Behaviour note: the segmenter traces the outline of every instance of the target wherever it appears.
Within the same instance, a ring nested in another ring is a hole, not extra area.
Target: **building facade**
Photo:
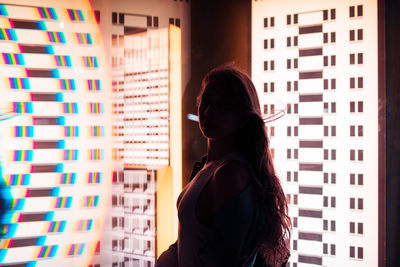
[[[181,105],[182,87],[189,81],[190,64],[189,57],[190,35],[189,16],[190,6],[188,1],[108,1],[94,0],[93,6],[103,33],[103,38],[108,46],[109,56],[112,67],[114,156],[114,174],[112,198],[107,229],[103,236],[103,251],[93,259],[93,263],[108,266],[153,266],[157,256],[175,240],[177,232],[177,217],[174,203],[182,187],[182,173]]]
[[[289,212],[293,225],[290,266],[378,266],[378,76],[377,1],[252,1],[252,77],[256,85],[264,113],[267,118],[282,112],[287,114],[278,120],[267,123],[276,168],[283,185],[289,205]]]

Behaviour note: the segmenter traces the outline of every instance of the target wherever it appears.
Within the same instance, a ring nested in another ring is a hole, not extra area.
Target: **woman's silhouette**
[[[203,266],[207,267],[220,266],[280,266],[286,262],[289,255],[288,243],[290,232],[290,220],[287,214],[287,203],[278,178],[275,172],[269,148],[269,142],[266,132],[255,87],[247,75],[235,68],[228,66],[212,69],[202,81],[202,89],[200,94],[198,111],[200,128],[208,143],[207,155],[199,167],[199,172],[195,169],[190,183],[184,188],[177,201],[179,224],[179,230],[177,242],[161,255],[156,266],[161,267],[167,266],[192,267]]]

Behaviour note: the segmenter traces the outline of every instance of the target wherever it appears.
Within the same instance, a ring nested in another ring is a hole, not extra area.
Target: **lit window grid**
[[[344,133],[337,137],[338,138],[344,138],[349,139],[348,137],[348,128],[349,126],[345,124],[341,127],[340,128],[338,124],[335,123],[340,120],[333,118],[338,116],[337,115],[337,114],[333,115],[329,114],[330,118],[329,116],[326,121],[324,116],[324,125],[330,124],[338,126],[336,130],[337,133]],[[278,140],[280,135],[281,136],[285,136],[286,134],[286,127],[282,127],[285,129],[280,130],[278,126],[277,126],[275,136],[277,137],[273,137],[271,141],[271,146],[276,148],[274,149],[276,150],[278,149],[280,144],[288,142],[286,140],[284,141]],[[279,80],[281,79],[277,79],[278,75],[279,74],[273,73],[269,73],[267,74],[269,75],[265,74],[263,79],[268,78],[267,82],[275,81],[275,92],[278,91],[276,88],[285,88],[285,84],[283,84],[283,81],[281,86],[279,86]],[[348,151],[347,150],[348,146],[343,146],[343,148],[347,148],[342,151],[344,152],[337,150],[337,155],[343,155],[341,161],[345,164],[349,165],[349,161],[348,156],[347,157]],[[332,162],[324,162],[324,170],[325,172],[327,168],[332,169],[332,171],[337,171],[338,168],[336,166],[339,164],[337,159],[336,162],[330,163]],[[262,64],[258,63],[254,63],[254,62],[257,58],[257,56],[256,55],[253,59],[253,77],[254,81],[259,79],[256,79],[262,76],[256,75],[254,70],[258,70]],[[348,210],[348,197],[344,196],[343,198],[342,196],[342,205],[338,201],[337,206],[341,205],[343,208],[342,210]],[[260,21],[260,17],[266,17],[270,16],[275,15],[276,21],[279,19],[277,15],[278,13],[274,14],[271,10],[271,6],[264,10],[267,10],[271,11],[271,14],[267,13],[264,11],[262,15],[260,15],[258,21]],[[263,99],[268,99],[267,101],[271,102],[276,104],[277,101],[274,102],[273,96],[269,95],[265,95],[263,94],[260,89],[261,102],[263,102]],[[266,51],[265,54],[267,59],[270,58],[272,59],[274,53],[279,54],[276,51],[278,40],[276,40],[275,43],[275,50],[273,51]],[[268,32],[268,38],[278,37],[276,38],[278,39],[281,34],[277,36],[272,35],[272,33],[279,33],[283,32],[278,30],[272,29],[271,30],[267,29],[269,30],[264,32]],[[289,99],[288,103],[289,102],[297,102],[298,100],[292,96],[288,96],[284,95],[286,96],[277,97],[275,98],[282,99]],[[346,175],[344,174],[345,175],[340,175],[340,177],[345,177],[340,181],[339,182],[342,187],[343,186],[347,186],[348,184],[348,179]],[[329,144],[330,143],[332,144],[328,146],[336,146],[335,141],[333,140],[325,137],[324,140],[324,149],[325,147],[325,143]],[[256,51],[261,51],[262,40],[259,42],[253,40],[253,50],[254,52],[254,47],[259,46],[261,47],[256,49],[258,50]],[[361,165],[362,167],[366,165],[362,163],[360,164],[354,165],[355,164],[350,164],[349,169],[351,170],[352,168],[357,169],[359,170]],[[288,114],[284,119],[289,121],[288,125],[293,125],[293,123],[297,124],[298,122],[296,123],[296,119],[292,120]],[[348,80],[343,79],[342,83],[343,85],[344,86],[338,85],[337,84],[337,88],[348,88]],[[289,185],[285,185],[285,189],[289,191],[295,190],[293,191],[296,192],[296,186],[291,185],[288,184]],[[355,69],[355,67],[352,71],[362,75],[361,72],[366,71],[361,68]],[[348,65],[348,56],[347,52],[342,56],[343,60],[342,61],[347,63]],[[310,181],[314,182],[315,180],[316,179],[311,179],[308,177],[304,177],[302,182],[310,182]],[[338,105],[341,105],[342,105],[341,111],[343,111],[343,107],[344,106],[348,105],[347,103],[343,103],[343,101],[337,101]],[[325,94],[324,95],[324,103],[325,101],[325,97],[333,98],[331,99],[335,101],[335,97],[331,95]],[[329,75],[334,75],[334,72],[330,71],[331,72],[325,72],[324,68],[324,79],[325,77],[325,73]],[[365,97],[366,92],[358,91],[359,95],[361,95]],[[334,26],[335,28],[333,21],[330,25],[331,25],[332,28],[327,27],[327,31],[331,30]],[[348,34],[345,29],[343,34],[344,38],[347,38]],[[343,113],[338,115],[342,115],[345,113],[349,114],[347,113],[349,112],[340,112],[339,111],[339,106],[337,106],[337,112],[341,113]],[[358,119],[362,118],[362,121],[366,120],[362,117],[366,117],[364,113],[363,115],[365,116],[358,116],[357,119]],[[292,34],[291,30],[289,29],[287,29],[283,30],[288,32],[288,35]],[[299,112],[305,111],[300,104],[299,107]],[[375,204],[371,205],[373,206],[371,207],[376,206],[376,201],[375,202],[371,198],[370,202]],[[339,58],[337,56],[337,60],[336,65],[340,64]],[[299,152],[299,158],[303,152],[301,148]],[[279,68],[279,62],[276,62],[276,69]],[[288,145],[288,147],[294,147],[298,146],[298,144],[294,144],[294,146]],[[365,140],[356,140],[358,141],[365,144]],[[354,144],[349,140],[347,141],[349,145]],[[324,188],[324,196],[325,194],[325,190],[329,190],[330,188],[325,189],[326,187],[325,185]],[[370,53],[370,58],[372,58],[374,53]],[[300,68],[302,63],[299,59],[299,66]],[[290,75],[290,70],[289,73],[285,73],[285,77],[286,76]],[[372,234],[377,232],[377,230],[372,230]],[[261,28],[261,26],[256,24],[254,21],[253,25],[256,25]],[[291,212],[296,212],[294,211],[293,210],[293,206],[291,206]],[[286,153],[282,153],[282,156],[286,157]],[[288,53],[288,57],[292,56],[289,51]],[[263,85],[263,81],[258,83],[258,84]],[[346,130],[341,131],[341,128],[346,128]],[[345,255],[349,254],[347,250],[344,254]],[[361,46],[359,45],[365,46],[361,44],[354,44],[359,46]],[[320,130],[316,132],[319,132],[321,135],[322,131]],[[256,17],[253,12],[253,19]],[[299,135],[302,132],[299,128]],[[376,28],[376,24],[371,26]],[[365,32],[364,30],[364,38],[366,38]],[[300,41],[300,37],[299,40],[299,46],[301,46]],[[299,184],[301,178],[299,174]],[[299,196],[299,201],[301,201],[301,196]],[[376,96],[377,90],[374,93],[376,98]],[[259,5],[263,5],[263,3],[258,3]],[[282,5],[282,3],[278,3],[277,5]],[[263,30],[261,29],[257,29],[261,32]],[[372,188],[373,190],[372,185],[369,190],[369,192]],[[347,95],[347,91],[346,93],[342,93],[342,94]],[[253,2],[253,6],[257,4]],[[324,33],[325,31],[325,23],[324,25]],[[324,55],[325,53],[325,45],[324,47]],[[347,77],[346,73],[343,77]],[[262,85],[258,88],[262,89]],[[280,123],[281,122],[277,121],[276,124]],[[371,75],[374,76],[376,80],[376,75]],[[325,142],[326,139],[328,139],[328,142]],[[298,168],[298,165],[293,167]],[[322,9],[326,8],[328,7],[323,7]],[[360,24],[365,22],[359,22]],[[339,36],[338,32],[336,36]],[[286,51],[282,52],[286,54]],[[340,96],[341,99],[344,96]],[[365,127],[363,128],[365,128],[368,126],[364,125]],[[363,206],[366,206],[365,202]],[[359,213],[357,216],[361,216]],[[304,227],[307,224],[303,224]],[[294,188],[290,189],[291,186]],[[265,36],[261,36],[265,38],[266,40]],[[285,67],[283,64],[281,66]],[[303,135],[305,134],[303,130]],[[280,153],[275,153],[276,155]],[[299,218],[299,222],[300,220],[302,218]],[[311,132],[315,132],[313,131],[308,131]],[[364,162],[365,164],[365,159],[364,158]],[[376,161],[371,161],[374,162],[378,162]],[[253,37],[255,36],[253,33]],[[374,52],[377,50],[373,50]],[[301,86],[299,83],[299,87]],[[365,133],[365,129],[364,129],[364,133]],[[336,254],[338,255],[338,251]],[[347,107],[344,108],[345,110]],[[371,126],[368,127],[369,129]],[[293,214],[296,215],[297,217],[297,214]],[[312,43],[314,42],[309,42]],[[376,69],[375,72],[376,74]],[[277,94],[276,92],[275,95]],[[270,100],[273,99],[272,101]],[[365,151],[364,154],[365,156]],[[281,177],[283,176],[282,174]],[[307,176],[309,175],[304,175]],[[345,180],[346,182],[343,181]]]

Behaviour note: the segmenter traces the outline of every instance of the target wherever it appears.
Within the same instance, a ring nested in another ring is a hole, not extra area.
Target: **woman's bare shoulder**
[[[196,214],[200,222],[206,225],[210,225],[213,215],[223,204],[228,202],[245,189],[252,179],[253,173],[250,166],[244,162],[236,160],[230,160],[222,164],[215,172],[200,194],[196,207]]]
[[[218,198],[222,198],[219,202],[227,202],[235,196],[244,190],[253,178],[253,172],[249,164],[245,162],[237,160],[230,160],[221,165],[215,172],[212,178]]]

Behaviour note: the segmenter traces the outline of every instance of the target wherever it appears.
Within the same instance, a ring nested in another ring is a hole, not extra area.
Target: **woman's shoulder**
[[[253,172],[249,164],[244,161],[236,160],[230,160],[226,161],[217,168],[213,175],[212,180],[212,185],[214,192],[215,200],[218,207],[229,201],[246,189],[250,183],[253,179]]]

